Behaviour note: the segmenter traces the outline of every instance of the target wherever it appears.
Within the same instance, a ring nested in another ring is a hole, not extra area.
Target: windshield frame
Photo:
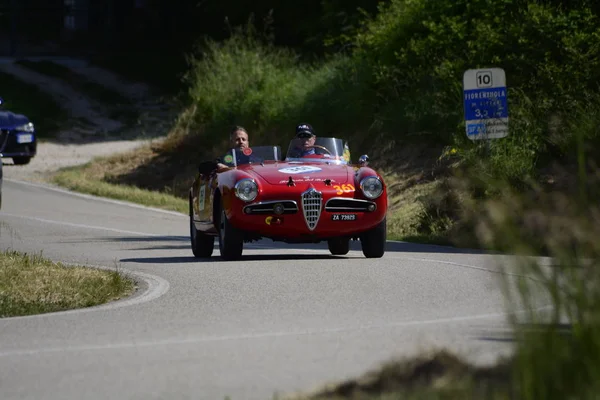
[[[251,164],[259,164],[263,162],[278,162],[282,161],[282,157],[283,155],[280,146],[272,145],[266,145],[262,146],[254,146],[246,148],[230,148],[224,155],[223,160],[234,167]],[[247,155],[242,154],[246,149],[250,149],[251,153]]]

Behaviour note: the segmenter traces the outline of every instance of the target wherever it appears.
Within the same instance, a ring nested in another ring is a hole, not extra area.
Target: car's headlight
[[[375,176],[370,176],[363,179],[360,183],[360,187],[363,193],[367,198],[371,199],[375,199],[379,197],[383,192],[383,184],[379,178]]]
[[[248,179],[243,179],[237,182],[234,187],[235,192],[236,196],[242,200],[247,202],[252,201],[257,197],[258,193],[258,187],[256,183],[251,179],[247,178]]]
[[[18,126],[14,128],[16,131],[29,132],[34,132],[34,127],[33,123],[29,122],[29,123],[19,126]]]

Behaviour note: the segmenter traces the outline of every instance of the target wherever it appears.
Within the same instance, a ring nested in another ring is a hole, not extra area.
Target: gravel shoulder
[[[163,103],[164,99],[153,96],[149,87],[143,83],[129,82],[110,71],[81,62],[57,62],[70,68],[77,74],[117,92],[133,101],[139,109],[140,117],[134,124],[125,125],[120,121],[116,121],[108,116],[109,110],[92,99],[64,80],[35,72],[13,63],[0,63],[1,70],[29,83],[33,83],[54,97],[58,103],[68,111],[73,119],[57,136],[55,140],[38,141],[37,154],[28,165],[15,166],[10,158],[2,159],[5,178],[40,183],[46,182],[49,175],[61,168],[85,164],[100,156],[105,156],[132,151],[153,141],[159,140],[167,134],[170,122],[175,118],[176,112],[169,104]],[[81,121],[89,121],[88,126],[82,126]]]
[[[19,180],[40,183],[47,183],[48,176],[61,168],[85,164],[97,157],[132,151],[141,146],[146,144],[151,140],[147,139],[145,140],[129,140],[109,141],[97,143],[81,144],[66,144],[46,142],[38,143],[38,149],[37,154],[28,165],[14,165],[11,159],[3,159],[4,179]]]

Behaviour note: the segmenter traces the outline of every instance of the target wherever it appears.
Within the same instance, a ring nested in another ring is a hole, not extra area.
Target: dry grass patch
[[[156,145],[149,144],[131,152],[107,157],[97,158],[85,165],[65,168],[53,174],[50,178],[51,182],[67,189],[83,193],[109,198],[131,202],[143,205],[187,214],[188,210],[187,198],[175,196],[169,186],[161,186],[161,176],[148,177],[148,186],[141,182],[131,182],[125,183],[120,181],[122,176],[137,170],[152,166],[158,169],[169,169],[157,161]]]
[[[15,251],[7,250],[0,253],[0,317],[8,317],[38,314],[93,306],[116,300],[129,295],[135,290],[135,283],[121,274],[117,269],[111,271],[82,267],[72,267],[46,259],[39,255],[23,254]]]
[[[430,354],[425,354],[417,357],[394,361],[385,364],[381,367],[355,379],[351,379],[338,383],[326,385],[310,393],[291,395],[283,398],[289,400],[349,400],[440,399],[508,399],[510,380],[510,362],[504,360],[491,367],[477,367],[469,364],[447,351],[440,351]]]

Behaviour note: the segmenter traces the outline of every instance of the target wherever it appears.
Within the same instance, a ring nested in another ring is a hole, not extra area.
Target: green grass
[[[131,185],[113,184],[94,177],[86,171],[87,165],[79,167],[72,167],[64,169],[55,174],[51,179],[52,183],[56,184],[62,187],[79,192],[108,198],[136,203],[142,205],[164,209],[183,213],[187,215],[188,211],[188,204],[187,199],[176,197],[171,194],[148,190]]]
[[[94,306],[102,304],[128,296],[135,290],[135,283],[130,279],[125,277],[117,270],[112,271],[89,268],[78,266],[69,266],[49,260],[38,254],[21,253],[10,250],[0,251],[0,317],[9,317],[39,314]]]
[[[0,72],[0,95],[4,102],[0,109],[26,115],[35,125],[37,130],[37,135],[41,138],[53,138],[59,129],[64,128],[68,118],[68,114],[48,95],[42,91],[35,85],[24,82],[6,73]]]

